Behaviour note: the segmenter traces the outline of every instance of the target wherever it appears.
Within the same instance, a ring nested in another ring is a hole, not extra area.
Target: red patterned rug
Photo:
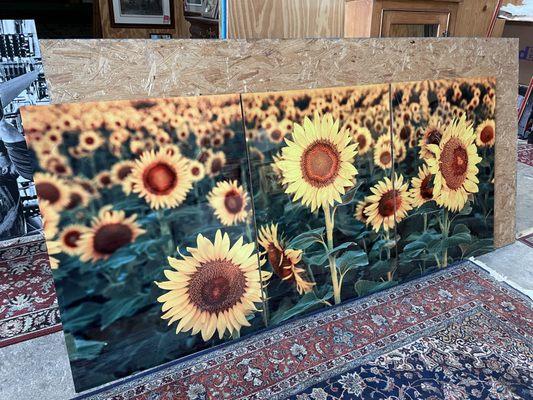
[[[519,142],[518,145],[518,153],[517,157],[518,161],[527,165],[532,166],[533,166],[533,144],[529,144],[526,142]]]
[[[56,295],[45,243],[42,239],[32,240],[22,239],[0,249],[0,348],[5,346],[61,330],[59,314]]]
[[[368,398],[409,398],[442,399],[486,398],[495,399],[523,398],[522,393],[530,398],[533,376],[531,364],[533,326],[531,300],[503,283],[497,282],[486,272],[469,261],[396,287],[270,330],[260,334],[179,362],[171,363],[86,394],[79,398],[123,400],[174,399],[278,399],[287,398],[321,400]]]
[[[533,248],[533,233],[531,234],[518,238],[519,241]]]

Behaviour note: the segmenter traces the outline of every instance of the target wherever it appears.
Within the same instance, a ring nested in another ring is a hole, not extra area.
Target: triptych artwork
[[[386,84],[284,92],[59,105],[24,109],[23,119],[27,140],[39,166],[35,179],[76,388],[83,390],[183,357],[336,304],[372,293],[491,249],[493,240],[495,80],[488,78]]]

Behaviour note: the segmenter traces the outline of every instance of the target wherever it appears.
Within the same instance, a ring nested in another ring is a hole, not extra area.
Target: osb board
[[[499,247],[513,242],[515,238],[515,219],[517,114],[516,110],[518,73],[518,41],[514,39],[457,38],[451,39],[371,39],[334,40],[320,39],[233,41],[187,40],[154,41],[146,40],[41,40],[45,69],[54,103],[86,101],[244,92],[260,92],[282,90],[447,78],[493,76],[497,79],[496,123],[497,129],[495,171],[495,245]]]
[[[111,20],[109,4],[110,0],[98,0],[102,37],[107,38],[142,38],[149,39],[151,33],[162,34],[171,34],[173,38],[186,38],[190,37],[189,29],[190,25],[185,19],[183,0],[173,0],[174,10],[174,23],[172,27],[166,28],[143,28],[145,27],[135,28],[115,27],[111,26]]]
[[[344,0],[228,0],[227,7],[228,38],[262,39],[267,38],[337,38],[343,36],[344,24]]]

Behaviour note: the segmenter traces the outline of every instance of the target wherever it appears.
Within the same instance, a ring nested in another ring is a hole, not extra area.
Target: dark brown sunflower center
[[[95,142],[93,137],[86,137],[85,140],[86,144],[92,145]]]
[[[271,138],[276,141],[281,139],[281,137],[282,135],[280,130],[277,129],[271,132]]]
[[[466,149],[459,139],[455,138],[451,138],[446,144],[442,150],[440,160],[440,168],[447,185],[450,189],[455,190],[462,186],[465,180],[468,166],[468,155]]]
[[[102,185],[107,186],[111,184],[111,180],[110,176],[106,175],[104,175],[100,177],[100,181]]]
[[[211,172],[213,173],[217,173],[221,170],[222,166],[222,161],[219,159],[221,158],[216,158],[212,161],[211,166]]]
[[[365,148],[367,141],[365,136],[361,134],[362,135],[358,135],[356,139],[358,143],[358,146],[360,150]]]
[[[410,137],[410,133],[411,133],[410,129],[408,126],[404,126],[400,131],[400,138],[405,141],[406,140]]]
[[[246,288],[246,279],[241,269],[230,261],[217,259],[201,264],[201,266],[191,279],[189,287],[189,293],[191,300],[200,310],[215,313],[226,311],[238,303],[244,295]]]
[[[122,180],[123,179],[130,175],[132,171],[132,167],[128,165],[129,166],[124,166],[120,168],[117,174],[119,178],[120,179]]]
[[[439,144],[442,137],[441,132],[437,129],[431,128],[426,134],[426,143],[429,144],[433,144],[437,145]]]
[[[382,164],[386,166],[387,165],[391,162],[391,155],[389,151],[383,151],[380,155],[380,161]]]
[[[433,197],[433,188],[431,185],[431,175],[427,175],[422,181],[420,187],[420,193],[421,197],[425,200],[431,200]]]
[[[82,200],[82,198],[79,193],[73,192],[71,192],[70,195],[69,202],[66,208],[68,209],[72,209],[76,207],[81,204]]]
[[[161,163],[158,163],[147,169],[143,175],[143,182],[148,191],[157,195],[165,195],[171,192],[174,187],[176,186],[178,179],[177,175],[174,169],[169,165]]]
[[[394,215],[395,210],[399,209],[401,205],[401,198],[396,190],[389,190],[388,192],[384,193],[379,201],[378,208],[379,214],[383,217],[389,217]]]
[[[81,235],[81,232],[77,231],[70,231],[65,235],[64,239],[64,243],[69,247],[74,248],[78,248],[77,243]]]
[[[191,170],[192,175],[196,176],[200,175],[200,170],[199,168],[195,166]]]
[[[494,137],[494,131],[492,127],[490,126],[485,126],[481,132],[480,134],[480,138],[483,143],[488,143],[492,141]]]
[[[235,190],[231,190],[225,194],[224,203],[226,209],[229,213],[236,214],[240,212],[242,210],[244,203],[243,199],[239,192]]]
[[[59,200],[61,195],[59,188],[55,185],[51,183],[46,182],[36,183],[36,190],[39,196],[40,197],[48,201],[53,204]]]
[[[323,141],[319,141],[309,146],[302,155],[301,164],[302,173],[305,180],[312,185],[319,187],[327,185],[334,181],[338,174],[340,167],[340,154],[329,142]]]
[[[133,238],[133,233],[130,227],[121,223],[115,223],[111,224],[108,224],[101,227],[95,232],[93,244],[95,251],[101,254],[110,255],[123,246],[131,242]]]

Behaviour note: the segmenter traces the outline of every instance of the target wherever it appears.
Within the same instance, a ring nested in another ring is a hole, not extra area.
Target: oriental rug
[[[489,399],[531,398],[533,374],[531,363],[533,322],[531,300],[503,283],[494,280],[487,272],[467,261],[430,275],[269,330],[255,336],[212,350],[178,363],[171,363],[85,394],[79,398],[124,400],[171,399],[281,399],[285,398],[323,400],[364,398]]]
[[[524,141],[520,141],[518,144],[517,155],[517,160],[520,162],[530,166],[533,166],[533,144],[530,144]]]
[[[0,348],[5,346],[61,330],[57,300],[45,242],[40,238],[25,238],[13,240],[8,246],[0,248]]]

